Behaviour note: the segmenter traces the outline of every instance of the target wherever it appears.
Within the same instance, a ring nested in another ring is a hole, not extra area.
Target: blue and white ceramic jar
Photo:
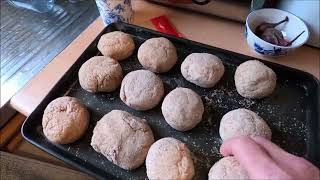
[[[114,22],[120,21],[129,23],[132,22],[133,18],[133,12],[131,4],[131,0],[96,0],[96,3],[101,16],[105,25],[108,25]]]

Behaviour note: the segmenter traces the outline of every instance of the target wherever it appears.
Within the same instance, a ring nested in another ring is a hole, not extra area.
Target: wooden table
[[[277,58],[265,57],[258,54],[249,48],[244,38],[244,24],[230,21],[211,16],[207,16],[175,9],[153,4],[147,1],[138,0],[133,2],[133,8],[135,13],[134,24],[148,28],[155,29],[149,19],[162,15],[166,15],[173,23],[176,27],[186,38],[203,43],[262,59],[299,69],[310,73],[319,79],[320,77],[320,50],[306,46],[301,47],[294,52],[286,56]],[[99,17],[72,43],[49,64],[25,87],[11,99],[11,105],[17,110],[26,116],[30,114],[60,78],[77,59],[85,49],[101,31],[105,27]],[[16,150],[22,153],[30,153],[38,154],[39,152],[25,142]]]

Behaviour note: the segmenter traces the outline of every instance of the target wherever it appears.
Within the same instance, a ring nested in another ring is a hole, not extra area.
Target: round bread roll
[[[168,138],[163,138],[157,141],[151,146],[147,155],[146,161],[146,165],[147,175],[149,179],[168,179],[183,180],[192,179],[195,173],[193,161],[191,157],[191,154],[188,148],[185,144],[178,140],[170,137],[166,137]]]
[[[149,126],[145,120],[134,116],[127,112],[119,110],[113,110],[104,116],[97,123],[93,131],[93,137],[92,135],[91,145],[94,149],[96,151],[103,154],[107,159],[116,165],[124,169],[129,170],[134,169],[138,167],[144,163],[147,153],[150,147],[154,141],[154,137],[152,132]]]
[[[77,140],[84,134],[88,127],[89,121],[89,113],[86,107],[76,98],[70,97],[64,96],[66,97],[60,97],[54,100],[48,104],[44,112],[42,120],[43,133],[49,141],[59,144],[66,144],[75,142]]]
[[[167,39],[162,37],[158,38],[153,38],[149,39],[143,43],[140,47],[138,51],[138,59],[141,64],[144,68],[156,73],[163,73],[168,71],[174,66],[177,61],[177,54],[175,46]]]
[[[162,113],[167,123],[173,128],[180,131],[185,131],[189,130],[193,128],[201,121],[204,110],[204,106],[200,96],[196,93],[190,89],[186,88],[176,88],[169,93],[164,99],[161,109],[162,109]]]
[[[133,51],[134,51],[135,47],[134,41],[130,35],[119,31],[114,31],[103,35],[100,39],[98,43],[97,47],[101,53],[105,56],[108,56],[118,61],[120,61],[125,59],[132,55]]]
[[[230,111],[222,117],[220,124],[219,132],[222,139],[225,140],[233,137],[242,136],[261,136],[266,138],[270,140],[272,135],[271,129],[269,127],[265,121],[259,116],[256,113],[246,109],[237,109]]]
[[[82,65],[78,73],[79,81],[80,84],[82,88],[90,92],[110,92],[115,90],[120,84],[123,77],[121,65],[116,61],[109,57],[103,56],[96,56],[91,58]]]
[[[247,172],[244,168],[240,166],[239,162],[233,157],[229,156],[230,157],[225,157],[221,159],[212,166],[209,172],[208,177],[209,180],[213,180],[230,179],[242,179],[244,180],[249,179],[248,173]]]
[[[207,88],[211,88],[212,87],[220,80],[223,75],[225,70],[223,65],[221,61],[218,57],[211,54],[205,53],[193,53],[189,55],[188,55],[181,65],[181,72],[183,76],[186,80],[195,84],[201,87]]]
[[[137,70],[129,73],[125,76],[121,84],[120,95],[121,100],[127,105],[132,108],[136,110],[146,110],[151,109],[157,105],[163,97],[164,93],[164,87],[162,81],[158,76],[151,72],[147,70]]]
[[[265,97],[271,94],[274,90],[276,86],[276,75],[274,71],[270,68],[265,65],[261,62],[256,60],[251,60],[243,63],[238,66],[236,70],[234,78],[237,91],[240,95],[246,98],[257,99]]]

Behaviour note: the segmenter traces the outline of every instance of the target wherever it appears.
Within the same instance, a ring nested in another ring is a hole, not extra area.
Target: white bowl
[[[252,48],[257,52],[263,55],[267,55],[274,56],[284,55],[288,53],[288,51],[292,50],[301,46],[308,40],[309,36],[309,31],[305,23],[301,19],[294,15],[288,12],[282,10],[270,8],[261,9],[251,12],[246,19],[245,34],[247,42],[251,48]],[[254,34],[255,28],[263,22],[274,23],[278,22],[284,19],[287,15],[290,21],[280,24],[275,28],[281,31],[285,39],[290,41],[303,31],[305,31],[292,45],[288,46],[280,46],[272,44],[263,40]]]

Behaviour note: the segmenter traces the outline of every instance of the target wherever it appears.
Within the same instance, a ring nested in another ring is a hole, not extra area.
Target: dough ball
[[[167,39],[162,37],[158,38],[153,38],[149,39],[143,43],[140,47],[138,51],[138,59],[144,68],[156,73],[163,73],[168,71],[174,66],[177,61],[177,54],[175,46]]]
[[[223,75],[225,70],[223,65],[221,61],[218,57],[211,54],[205,53],[193,53],[186,57],[181,66],[181,72],[183,76],[186,80],[195,84],[201,87],[207,88],[211,88],[212,87],[220,80]]]
[[[246,170],[240,166],[239,162],[233,157],[229,156],[230,157],[225,157],[221,159],[212,166],[209,172],[208,177],[209,180],[228,179],[250,179]]]
[[[147,70],[137,70],[129,73],[125,76],[122,82],[120,92],[120,97],[123,102],[130,107],[136,110],[146,110],[151,109],[157,105],[161,100],[164,94],[164,87],[162,81],[158,76],[151,72]]]
[[[196,93],[190,89],[186,88],[176,88],[169,93],[164,99],[161,109],[162,109],[162,113],[167,123],[173,128],[180,131],[185,131],[189,130],[193,128],[201,121],[204,110],[204,106],[200,96]]]
[[[42,120],[43,133],[49,141],[59,144],[65,144],[72,143],[78,140],[84,134],[87,129],[89,122],[89,113],[86,107],[76,98],[70,97],[64,96],[66,97],[60,97],[56,99],[49,103],[44,112]]]
[[[130,35],[119,31],[114,31],[103,35],[100,39],[97,46],[99,50],[104,56],[108,56],[118,61],[124,60],[125,59],[132,55],[133,51],[134,51],[135,47],[134,41]]]
[[[259,116],[254,112],[246,109],[238,109],[230,111],[222,117],[220,124],[219,132],[222,139],[225,140],[233,137],[240,136],[261,136],[266,138],[270,140],[272,135],[271,129],[269,127],[265,121]]]
[[[146,161],[146,165],[147,175],[149,179],[168,179],[183,180],[192,179],[195,173],[193,161],[191,157],[191,154],[188,148],[185,144],[178,140],[170,137],[166,137],[168,138],[163,138],[157,141],[151,146],[147,155]]]
[[[104,116],[97,123],[93,131],[93,137],[92,135],[91,145],[94,149],[96,151],[103,154],[107,159],[116,165],[124,169],[129,170],[134,169],[138,167],[144,163],[148,151],[150,147],[154,141],[154,137],[152,132],[149,126],[145,120],[134,116],[127,112],[119,110],[113,110]]]
[[[80,84],[82,88],[90,92],[110,92],[115,90],[120,84],[123,77],[122,70],[122,69],[119,63],[111,58],[103,56],[96,56],[91,58],[82,65],[78,73],[79,81]]]
[[[274,90],[276,86],[276,75],[274,71],[270,68],[265,65],[261,62],[256,60],[251,60],[243,63],[238,66],[235,73],[235,76],[234,76],[236,88],[239,94],[244,97],[247,98],[257,99],[265,97],[271,94]]]

